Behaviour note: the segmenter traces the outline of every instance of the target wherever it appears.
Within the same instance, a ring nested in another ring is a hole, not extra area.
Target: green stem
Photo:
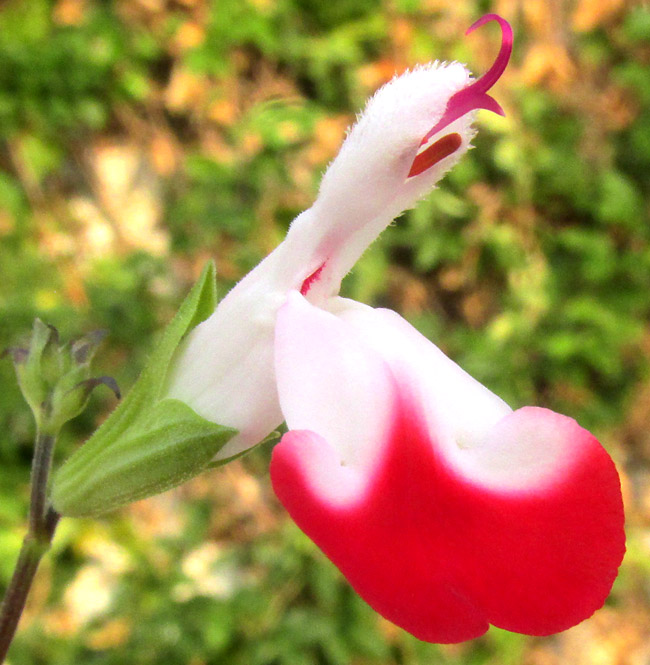
[[[25,606],[26,600],[41,559],[49,548],[60,517],[51,507],[47,508],[47,487],[53,451],[56,439],[54,434],[44,433],[39,429],[37,434],[31,476],[31,493],[28,531],[24,539],[12,577],[0,610],[0,663],[4,662],[6,654],[12,641]]]

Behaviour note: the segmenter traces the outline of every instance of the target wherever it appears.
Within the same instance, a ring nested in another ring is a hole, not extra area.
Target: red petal
[[[529,422],[533,419],[566,437],[567,454],[576,458],[562,477],[533,491],[500,492],[477,485],[453,470],[436,452],[415,407],[404,403],[397,411],[385,458],[361,498],[349,505],[335,505],[319,497],[309,479],[310,467],[331,475],[333,483],[350,483],[350,469],[341,467],[333,450],[322,437],[308,431],[290,431],[274,450],[270,469],[274,491],[298,525],[343,572],[357,592],[378,612],[422,640],[445,643],[464,641],[481,635],[491,624],[536,636],[561,631],[585,619],[603,604],[614,580],[624,552],[623,513],[619,481],[613,462],[594,437],[572,420],[544,409],[526,408],[507,416]]]

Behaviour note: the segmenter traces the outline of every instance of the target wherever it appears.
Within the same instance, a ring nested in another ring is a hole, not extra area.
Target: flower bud
[[[70,344],[61,345],[57,329],[36,319],[33,325],[32,335],[28,347],[12,347],[6,350],[3,355],[10,355],[13,360],[20,388],[33,413],[39,429],[46,430],[52,434],[56,433],[67,421],[77,416],[86,406],[92,390],[102,383],[112,389],[119,398],[119,390],[115,381],[109,377],[91,378],[91,362],[98,346],[105,335],[104,331],[96,331]]]

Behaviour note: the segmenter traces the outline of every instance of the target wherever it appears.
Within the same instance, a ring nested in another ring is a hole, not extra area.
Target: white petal
[[[423,138],[442,116],[450,96],[468,84],[471,76],[460,63],[443,64],[433,63],[398,76],[377,92],[351,130],[338,155],[324,176],[317,199],[308,218],[295,219],[286,241],[304,249],[308,246],[310,255],[318,254],[328,265],[317,285],[324,295],[336,294],[341,280],[368,246],[393,219],[425,196],[466,151],[474,134],[471,124],[475,114],[470,112],[450,125],[444,132],[459,133],[462,143],[452,154],[418,176],[407,178],[411,165]]]
[[[389,369],[380,356],[366,346],[353,328],[331,314],[313,306],[297,293],[292,293],[278,315],[276,331],[276,371],[280,401],[287,424],[291,430],[309,430],[321,436],[337,452],[340,463],[360,472],[366,478],[380,460],[382,447],[387,441],[395,407],[393,382]]]
[[[508,405],[468,374],[397,314],[389,310],[371,308],[354,301],[338,298],[329,301],[328,308],[362,335],[365,342],[385,359],[394,375],[400,392],[409,391],[425,416],[432,443],[455,471],[473,483],[500,492],[535,492],[544,490],[565,478],[571,469],[577,466],[591,448],[593,438],[572,420],[543,408],[526,407],[513,412]]]
[[[215,459],[226,459],[257,444],[283,421],[276,390],[273,354],[273,339],[276,314],[286,295],[278,286],[284,275],[276,271],[278,249],[241,281],[219,304],[214,314],[192,331],[178,353],[170,374],[167,395],[185,402],[205,419],[239,430],[239,434],[228,442]]]
[[[572,419],[541,407],[524,407],[504,417],[488,432],[478,444],[464,451],[458,462],[464,476],[472,480],[475,484],[490,488],[498,492],[534,492],[545,491],[558,484],[566,483],[574,469],[586,468],[588,456],[596,455],[600,458],[604,453],[600,445],[589,432],[583,429]]]
[[[374,309],[353,301],[337,298],[330,301],[329,307],[338,316],[357,330],[367,344],[378,352],[388,362],[402,390],[405,386],[414,393],[414,398],[421,404],[434,440],[447,447],[447,452],[452,455],[462,448],[470,448],[480,443],[488,431],[503,417],[511,412],[510,407],[451,360],[439,349],[396,313],[385,309]]]

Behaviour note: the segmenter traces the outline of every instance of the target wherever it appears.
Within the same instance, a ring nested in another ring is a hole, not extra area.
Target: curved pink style
[[[486,631],[489,624],[530,635],[546,635],[572,627],[601,607],[612,586],[624,553],[623,512],[618,475],[610,458],[594,437],[568,418],[540,408],[526,407],[508,417],[522,421],[535,421],[539,428],[551,423],[562,430],[568,444],[581,450],[570,473],[542,491],[527,493],[490,491],[453,472],[436,452],[436,443],[430,441],[415,405],[403,401],[397,404],[384,458],[359,502],[336,507],[315,492],[306,470],[317,466],[333,480],[347,471],[326,441],[314,432],[294,430],[285,435],[273,453],[270,472],[275,492],[296,523],[341,570],[355,589],[376,611],[422,640],[450,644],[477,637]]]
[[[465,33],[469,34],[489,21],[495,21],[499,23],[502,33],[502,43],[496,59],[492,66],[481,78],[452,95],[441,118],[429,131],[422,140],[420,146],[424,146],[432,137],[456,120],[472,110],[485,109],[501,115],[506,115],[498,102],[486,93],[498,80],[503,73],[509,61],[512,50],[513,40],[512,28],[506,20],[495,14],[487,14],[475,22]],[[407,177],[410,178],[418,175],[449,154],[448,153],[436,159],[434,158],[439,140],[432,145],[419,152],[416,156]],[[434,155],[428,154],[433,150]]]
[[[502,43],[496,59],[491,68],[480,78],[470,85],[456,93],[450,98],[442,118],[424,137],[423,143],[453,121],[472,110],[479,109],[485,109],[501,115],[506,115],[501,107],[487,92],[496,83],[503,73],[509,61],[512,50],[513,40],[512,28],[506,20],[495,14],[487,14],[474,23],[465,33],[469,34],[489,21],[497,21],[501,28],[502,34]]]

